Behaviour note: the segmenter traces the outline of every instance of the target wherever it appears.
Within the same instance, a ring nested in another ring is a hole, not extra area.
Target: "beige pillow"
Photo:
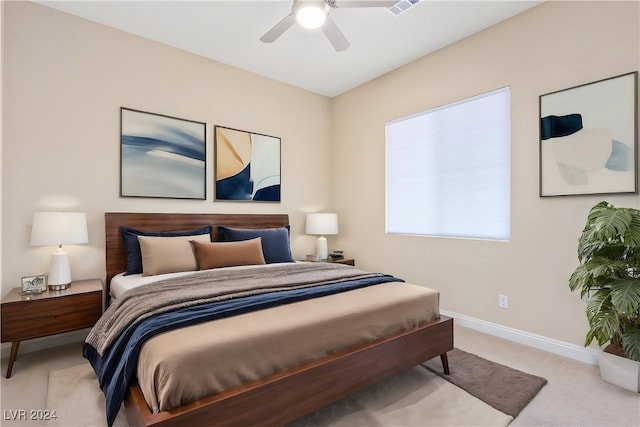
[[[227,242],[214,242],[204,243],[193,239],[192,242],[195,252],[198,268],[202,270],[221,267],[244,265],[254,265],[265,264],[265,261],[262,249],[261,238],[259,237],[253,239],[241,241]]]
[[[210,234],[202,234],[204,235],[188,236],[162,237],[158,236],[138,236],[138,240],[140,244],[142,258],[143,276],[148,276],[174,272],[191,271],[196,270],[197,266],[193,249],[189,241],[210,242]]]

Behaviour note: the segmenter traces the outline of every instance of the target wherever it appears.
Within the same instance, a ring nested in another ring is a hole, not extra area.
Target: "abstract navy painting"
[[[621,193],[637,193],[638,149],[637,71],[540,96],[540,196]]]
[[[215,199],[226,201],[248,201],[281,202],[281,138],[219,126],[215,126],[214,130],[215,148]]]
[[[193,199],[206,199],[206,123],[199,122],[135,110],[121,107],[121,196]]]

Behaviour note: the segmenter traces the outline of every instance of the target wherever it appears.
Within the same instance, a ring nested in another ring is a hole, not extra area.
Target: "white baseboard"
[[[18,358],[23,354],[69,344],[83,342],[87,335],[90,329],[81,330],[65,333],[52,336],[27,340],[20,343]],[[1,355],[2,359],[9,358],[11,347],[11,343],[3,343],[1,346]]]
[[[587,348],[520,330],[449,311],[445,310],[441,310],[441,314],[454,318],[455,324],[511,341],[556,354],[585,363],[594,365],[598,365],[598,358],[600,351],[593,348]]]

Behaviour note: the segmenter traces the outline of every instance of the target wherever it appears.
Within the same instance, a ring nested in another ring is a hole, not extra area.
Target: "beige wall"
[[[3,150],[2,295],[21,282],[19,277],[46,272],[53,247],[33,248],[29,245],[33,211],[56,209],[87,211],[90,245],[68,246],[74,278],[104,277],[104,235],[103,216],[105,211],[125,211],[289,213],[292,225],[292,244],[295,255],[302,256],[315,248],[314,237],[304,235],[304,212],[321,210],[330,204],[329,174],[330,170],[330,99],[157,43],[65,14],[31,2],[7,2],[5,6],[4,49],[4,115]],[[123,198],[119,197],[119,134],[121,106],[190,119],[207,123],[207,201]],[[215,124],[282,137],[282,203],[247,204],[213,202],[213,128]]]
[[[538,97],[542,94],[640,69],[639,2],[552,2],[546,3],[333,99],[333,141],[334,203],[340,216],[341,228],[338,245],[355,257],[360,266],[394,273],[412,282],[441,290],[441,308],[454,312],[579,345],[583,345],[586,326],[584,307],[577,294],[571,294],[567,285],[570,274],[577,265],[576,243],[585,222],[588,209],[598,201],[605,199],[617,205],[639,207],[639,195],[616,195],[544,198],[538,197]],[[385,122],[505,86],[511,87],[511,241],[507,243],[487,241],[390,235],[385,235],[385,145],[384,128]],[[509,309],[498,309],[498,294],[509,295]]]

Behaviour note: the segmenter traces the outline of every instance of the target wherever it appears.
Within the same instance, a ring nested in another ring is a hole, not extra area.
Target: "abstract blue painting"
[[[215,183],[215,200],[280,202],[281,198],[281,139],[276,137],[243,131],[215,125],[215,154],[216,160]]]
[[[637,193],[638,147],[637,71],[540,96],[540,196],[622,193]]]
[[[158,114],[145,112],[121,107],[121,197],[147,197],[193,199],[206,199],[206,123],[199,122]]]

